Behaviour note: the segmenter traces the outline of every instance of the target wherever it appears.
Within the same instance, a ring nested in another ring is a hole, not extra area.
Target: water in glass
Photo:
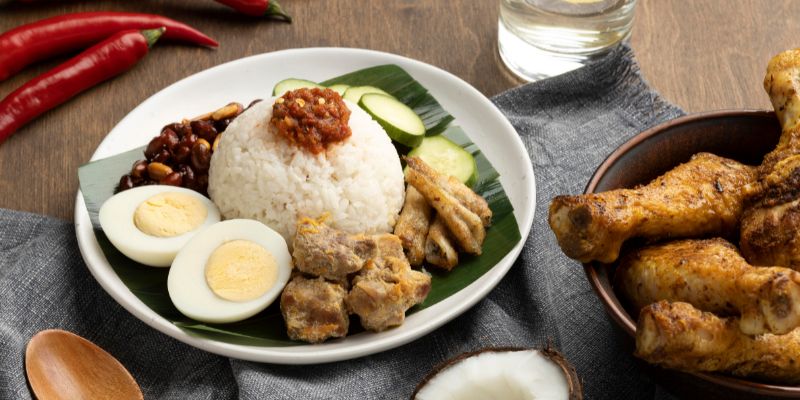
[[[506,64],[514,73],[522,78],[530,81],[560,74],[579,67],[591,60],[599,57],[630,35],[636,0],[501,0],[498,37],[498,45],[501,57]]]

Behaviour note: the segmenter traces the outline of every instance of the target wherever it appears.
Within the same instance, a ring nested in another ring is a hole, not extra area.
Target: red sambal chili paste
[[[352,133],[348,124],[351,112],[338,93],[330,89],[309,88],[302,88],[287,92],[276,100],[273,106],[273,111],[270,123],[274,125],[279,134],[291,142],[315,154],[322,152],[330,145],[347,139]]]

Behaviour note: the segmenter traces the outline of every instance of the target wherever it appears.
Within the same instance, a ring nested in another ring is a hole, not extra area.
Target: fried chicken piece
[[[394,229],[394,234],[400,237],[404,249],[409,263],[413,266],[421,266],[425,258],[425,243],[433,213],[431,207],[420,193],[412,186],[408,184],[404,204]]]
[[[342,284],[330,282],[322,278],[308,279],[298,274],[288,283],[281,294],[280,309],[287,327],[288,336],[293,340],[300,340],[312,343],[322,342],[330,338],[343,337],[347,334],[349,326],[349,319],[345,304],[346,291]]]
[[[766,334],[754,337],[747,336],[739,330],[736,318],[720,318],[711,313],[701,311],[686,303],[661,301],[643,308],[638,319],[635,355],[650,363],[691,372],[723,372],[738,376],[788,384],[800,384],[800,330],[796,329],[784,335]]]
[[[347,275],[359,271],[367,259],[377,257],[377,244],[373,238],[362,234],[351,235],[327,226],[324,222],[324,218],[316,219],[301,217],[298,221],[293,247],[293,256],[295,267],[302,272],[334,281],[343,282],[347,281]]]
[[[396,234],[385,234],[374,235],[371,237],[376,244],[376,253],[375,258],[384,258],[391,257],[403,259],[406,259],[401,239]]]
[[[766,155],[759,169],[759,186],[762,192],[753,199],[744,214],[741,225],[740,244],[746,259],[756,265],[778,265],[800,270],[800,236],[796,234],[800,229],[800,93],[800,82],[796,79],[800,72],[800,48],[779,53],[769,62],[764,82],[764,86],[770,98],[782,128],[782,133],[777,146],[773,151]]]
[[[425,260],[432,265],[442,268],[448,271],[452,270],[458,263],[458,254],[452,243],[452,239],[443,219],[437,215],[427,234],[425,242]]]
[[[622,258],[616,271],[615,285],[637,310],[659,300],[688,302],[698,309],[724,315],[740,315],[739,328],[744,334],[755,335],[766,333],[784,334],[800,326],[800,273],[783,267],[760,268],[749,265],[732,244],[722,239],[717,238],[705,240],[684,240],[643,248]]]
[[[424,301],[431,288],[431,278],[429,274],[413,270],[405,258],[389,257],[373,259],[369,260],[353,280],[351,289],[345,300],[348,310],[358,315],[362,325],[365,329],[378,332],[403,323],[406,311],[413,306]]]
[[[418,157],[404,157],[409,169],[412,169],[428,179],[456,198],[461,204],[474,213],[479,216],[485,227],[490,227],[492,218],[492,212],[486,200],[456,178],[452,176],[441,174],[434,169]]]
[[[659,238],[700,237],[708,235],[728,236],[738,231],[738,222],[743,210],[743,199],[749,195],[756,178],[755,168],[708,153],[698,153],[688,162],[678,166],[644,186],[631,189],[619,189],[601,193],[570,196],[557,196],[552,200],[549,210],[549,223],[563,252],[569,257],[584,263],[594,261],[609,263],[617,260],[622,243],[631,237]]]
[[[471,254],[480,255],[482,251],[482,245],[486,235],[485,227],[491,222],[491,211],[484,199],[477,195],[455,178],[442,175],[434,170],[417,157],[407,157],[406,181],[421,193],[427,201],[443,219],[445,223],[463,251]]]

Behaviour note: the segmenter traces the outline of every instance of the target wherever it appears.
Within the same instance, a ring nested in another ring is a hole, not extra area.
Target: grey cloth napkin
[[[435,365],[458,354],[488,346],[544,346],[551,343],[577,367],[588,399],[665,399],[671,397],[648,378],[632,355],[631,340],[613,325],[590,287],[579,264],[562,255],[546,222],[548,202],[555,194],[580,193],[594,170],[612,150],[639,131],[683,113],[663,100],[644,83],[630,49],[624,45],[600,62],[561,76],[516,88],[493,98],[520,134],[533,162],[537,186],[536,218],[522,253],[508,274],[492,292],[469,311],[439,329],[411,343],[386,352],[349,361],[313,366],[283,366],[231,360],[192,348],[149,328],[118,305],[94,280],[81,259],[71,223],[37,215],[0,209],[0,399],[30,399],[24,371],[24,350],[30,337],[44,328],[68,329],[93,341],[118,358],[139,382],[146,398],[236,399],[363,399],[408,398],[417,383]]]

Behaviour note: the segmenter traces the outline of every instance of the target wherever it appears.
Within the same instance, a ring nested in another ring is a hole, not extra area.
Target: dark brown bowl
[[[758,165],[765,154],[775,148],[780,134],[780,127],[774,113],[763,111],[720,111],[690,115],[669,121],[640,133],[615,150],[597,169],[585,189],[585,193],[600,192],[618,188],[628,188],[648,182],[689,159],[695,153],[708,152],[752,165]],[[771,398],[791,398],[800,399],[800,387],[765,384],[719,374],[699,373],[688,373],[648,367],[650,374],[671,391],[688,398],[760,399]],[[636,322],[618,298],[612,284],[615,264],[590,263],[584,265],[587,278],[609,314],[627,334],[634,337],[636,328]]]

